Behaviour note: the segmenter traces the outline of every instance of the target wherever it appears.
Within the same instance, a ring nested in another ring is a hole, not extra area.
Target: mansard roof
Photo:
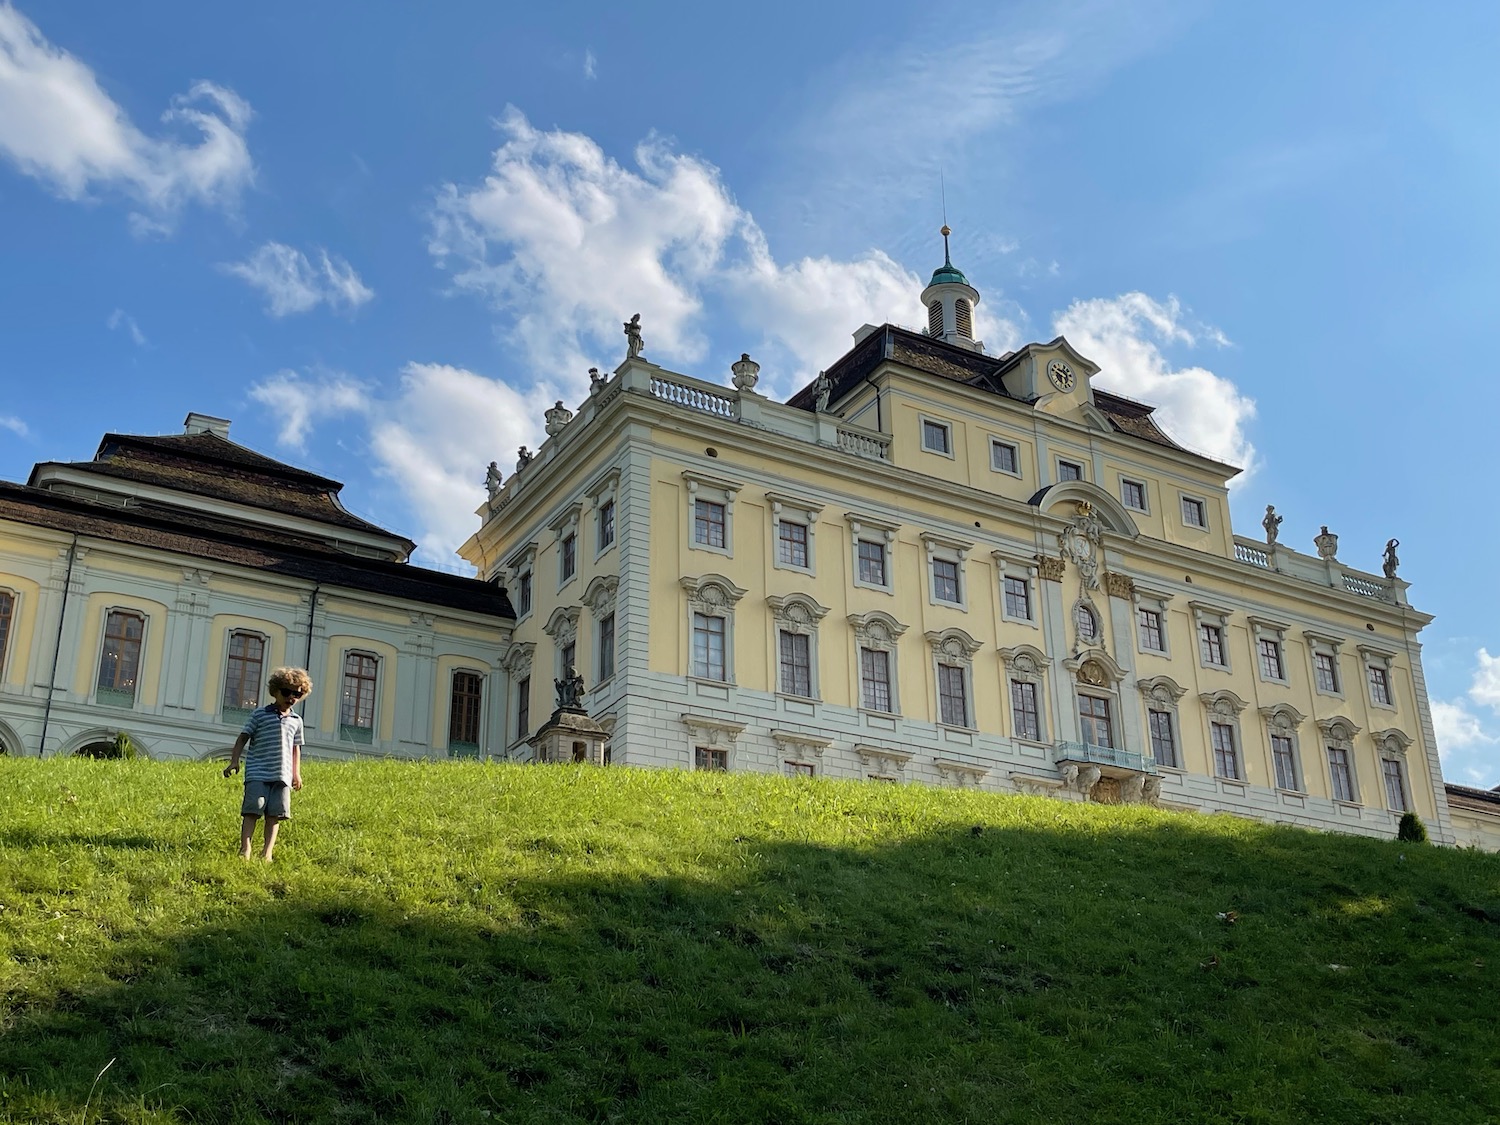
[[[357,558],[332,548],[321,549],[310,541],[256,525],[211,522],[197,513],[118,506],[29,485],[0,482],[0,519],[169,552],[210,563],[220,563],[298,579],[511,620],[516,616],[505,590],[485,581],[381,559]]]
[[[834,401],[852,391],[884,361],[893,361],[931,375],[1015,401],[1002,382],[1002,376],[1034,350],[1062,346],[1074,351],[1062,336],[1047,344],[1031,343],[997,358],[887,323],[864,338],[827,370]],[[1156,408],[1094,387],[1093,394],[1095,404],[1116,431],[1165,448],[1190,453],[1160,429],[1151,416]],[[789,398],[788,405],[812,411],[816,400],[815,384],[810,384]]]
[[[40,463],[34,467],[27,484],[36,488],[58,469],[221,500],[387,538],[410,554],[416,544],[347,511],[339,500],[342,483],[262,455],[216,434],[202,432],[167,436],[105,434],[92,461]]]

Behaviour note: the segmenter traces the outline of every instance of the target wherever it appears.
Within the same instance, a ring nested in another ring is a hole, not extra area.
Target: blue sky
[[[1396,536],[1414,604],[1438,617],[1422,640],[1448,779],[1476,785],[1500,780],[1500,608],[1482,572],[1499,539],[1482,494],[1498,403],[1489,355],[1500,258],[1499,8],[1493,5],[1109,3],[758,4],[721,13],[690,5],[304,4],[0,4],[0,372],[0,478],[22,481],[35,460],[88,458],[103,432],[175,433],[190,409],[233,419],[235,440],[342,480],[350,508],[421,542],[420,562],[456,568],[450,549],[473,529],[487,461],[511,470],[519,443],[538,444],[545,405],[582,396],[589,366],[612,367],[623,355],[622,319],[641,311],[650,359],[713,380],[748,349],[772,392],[784,395],[840,355],[861,322],[921,323],[915,295],[940,258],[941,176],[956,260],[983,294],[979,328],[993,351],[1062,332],[1104,367],[1104,384],[1160,406],[1184,443],[1250,467],[1233,494],[1237,531],[1255,536],[1267,502],[1284,514],[1282,539],[1305,551],[1323,522],[1340,535],[1344,561],[1377,572],[1383,543]]]

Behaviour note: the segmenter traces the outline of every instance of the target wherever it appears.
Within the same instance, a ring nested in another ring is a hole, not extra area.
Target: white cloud
[[[1243,468],[1242,481],[1255,466],[1255,451],[1244,430],[1255,414],[1255,404],[1230,381],[1201,366],[1174,368],[1161,349],[1165,346],[1195,347],[1202,343],[1223,347],[1229,342],[1217,328],[1189,323],[1175,296],[1162,303],[1142,293],[1134,292],[1117,297],[1077,301],[1054,318],[1054,329],[1102,368],[1096,380],[1103,388],[1157,405],[1156,418],[1172,439],[1193,450]]]
[[[497,124],[505,139],[483,184],[444,186],[434,206],[429,248],[439,266],[451,270],[455,288],[485,298],[504,316],[508,333],[534,363],[581,390],[587,365],[623,354],[622,320],[640,311],[648,357],[690,365],[703,362],[711,346],[702,329],[710,301],[770,349],[786,353],[788,370],[766,370],[769,385],[783,391],[827,366],[850,347],[850,332],[866,321],[921,323],[920,279],[877,250],[848,261],[810,257],[786,264],[776,262],[755,219],[735,202],[716,167],[651,136],[636,148],[634,170],[613,160],[587,135],[536,129],[513,107]]]
[[[125,330],[137,346],[146,346],[148,342],[134,318],[117,307],[111,314],[107,320],[107,327],[112,330]]]
[[[522,444],[540,445],[542,411],[553,404],[552,387],[542,383],[520,392],[504,382],[444,364],[407,364],[393,393],[382,395],[344,375],[310,376],[283,370],[254,386],[249,394],[279,415],[279,442],[301,451],[315,426],[341,416],[358,415],[368,426],[370,448],[378,473],[390,481],[418,522],[419,562],[447,570],[462,567],[453,551],[479,527],[473,513],[483,499],[485,460],[494,457],[507,477],[515,465],[513,452]]]
[[[7,415],[0,415],[0,429],[8,430],[23,438],[29,436],[30,431],[26,423],[18,417]]]
[[[1482,647],[1476,652],[1476,667],[1468,696],[1474,702],[1500,712],[1500,659],[1489,654],[1486,648]]]
[[[366,386],[345,375],[337,374],[310,381],[293,370],[283,370],[253,386],[249,393],[251,398],[267,407],[278,419],[278,441],[297,450],[304,450],[307,437],[318,422],[350,413],[367,414],[371,411],[371,401]]]
[[[593,51],[589,49],[585,51],[583,66],[583,72],[586,79],[593,80],[597,78],[597,60]]]
[[[1463,699],[1452,701],[1433,700],[1431,704],[1432,717],[1441,757],[1446,763],[1454,752],[1478,746],[1493,744],[1500,740],[1486,732],[1480,719],[1467,706]]]
[[[353,311],[374,298],[374,292],[364,284],[349,262],[324,250],[318,250],[319,261],[316,265],[302,252],[284,244],[269,242],[257,249],[246,262],[222,264],[220,268],[225,272],[241,278],[266,296],[268,314],[277,317],[306,312],[325,302],[331,308]]]
[[[207,81],[196,82],[186,94],[175,97],[161,121],[186,135],[185,139],[146,136],[130,121],[128,114],[103,91],[90,67],[45,39],[38,28],[8,2],[0,5],[0,152],[25,173],[43,181],[64,198],[77,201],[102,188],[122,192],[146,209],[132,218],[137,230],[164,230],[172,214],[186,202],[232,207],[255,173],[244,136],[252,113],[248,104],[230,90]]]

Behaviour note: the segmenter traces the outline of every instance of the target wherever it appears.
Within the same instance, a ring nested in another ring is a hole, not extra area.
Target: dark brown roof
[[[1495,789],[1486,789],[1476,788],[1449,783],[1445,783],[1445,790],[1451,804],[1455,798],[1459,798],[1460,807],[1469,801],[1494,807],[1496,812],[1500,814],[1500,786]]]
[[[218,562],[328,585],[364,591],[511,620],[516,616],[504,589],[480,580],[385,560],[356,558],[334,549],[321,550],[305,540],[292,540],[247,524],[209,529],[201,519],[178,512],[116,507],[57,492],[0,481],[0,518],[62,531],[171,552],[211,562]]]
[[[1008,399],[1013,399],[1000,378],[1034,344],[1000,357],[989,356],[887,323],[851,349],[825,372],[833,384],[833,401],[852,391],[886,359]],[[1093,393],[1095,404],[1117,432],[1175,450],[1185,450],[1160,429],[1150,417],[1155,408],[1096,388]],[[815,384],[810,383],[786,400],[790,406],[813,410],[816,398]]]
[[[35,487],[48,465],[61,465],[79,472],[150,485],[222,500],[388,538],[409,553],[415,544],[347,511],[337,498],[343,484],[266,457],[212,433],[197,433],[162,437],[106,434],[93,460],[84,462],[44,462],[35,466],[27,483]]]

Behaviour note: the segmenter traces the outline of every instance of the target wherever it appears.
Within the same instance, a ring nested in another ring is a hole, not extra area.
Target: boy
[[[246,760],[240,857],[250,859],[256,820],[265,815],[261,860],[271,863],[280,823],[290,818],[290,790],[301,790],[300,758],[303,741],[303,719],[290,712],[294,704],[312,690],[312,680],[303,668],[280,668],[273,672],[267,685],[275,701],[252,712],[233,746],[229,765],[222,772],[226,778],[239,771],[242,753]]]

